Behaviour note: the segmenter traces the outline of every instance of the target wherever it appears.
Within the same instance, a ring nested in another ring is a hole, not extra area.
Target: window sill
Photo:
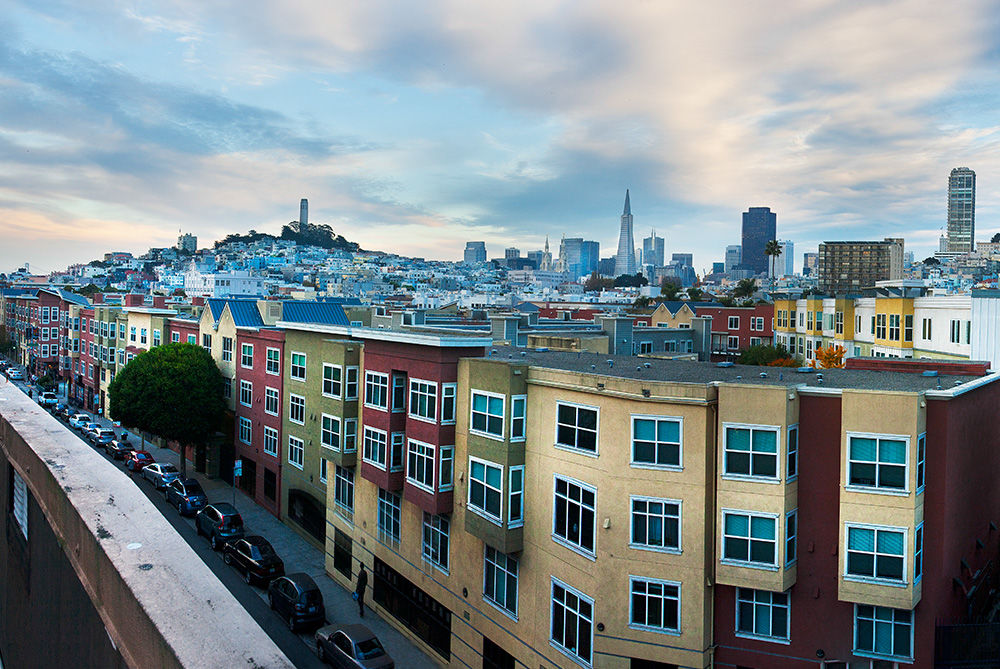
[[[843,577],[844,581],[883,586],[905,589],[910,585],[904,581],[890,580],[846,574]]]
[[[726,558],[720,559],[720,563],[724,565],[748,568],[758,570],[775,572],[779,571],[779,566],[772,564],[755,563],[735,560]]]
[[[596,552],[591,553],[581,547],[566,540],[558,535],[552,534],[551,536],[554,542],[592,561],[596,562]]]
[[[582,455],[596,459],[600,456],[598,451],[591,451],[557,443],[553,445],[555,449]]]
[[[671,636],[680,637],[681,635],[681,630],[679,629],[660,628],[640,625],[630,623],[628,626],[629,629],[667,635]]]
[[[363,457],[362,462],[370,465],[382,471],[386,471],[386,465]]]
[[[736,637],[750,639],[764,642],[775,643],[785,645],[790,645],[790,639],[786,638],[774,637],[753,634],[736,631],[735,634]]]
[[[682,555],[684,551],[680,548],[662,547],[657,547],[648,545],[633,543],[629,543],[628,547],[632,549],[658,553],[676,555]]]
[[[735,474],[726,474],[724,473],[721,478],[727,480],[756,483],[775,484],[781,484],[782,482],[780,478],[774,477],[766,477],[749,475]]]
[[[856,656],[868,658],[893,662],[901,662],[911,664],[913,663],[913,658],[880,654],[862,650],[854,649],[853,652]]]
[[[405,480],[406,483],[411,485],[415,487],[432,495],[436,494],[435,490],[432,486],[428,486],[425,484],[409,477],[408,476]]]
[[[388,413],[388,408],[372,404],[364,403],[364,408],[369,409],[376,410],[381,412]]]
[[[881,489],[882,488],[862,486],[849,484],[843,487],[846,492],[883,495],[899,497],[909,497],[911,493],[907,490]]]
[[[468,511],[482,518],[499,527],[503,528],[503,523],[502,518],[490,514],[486,511],[467,503],[466,507]]]
[[[505,608],[501,605],[491,600],[484,595],[482,600],[489,605],[515,622],[518,622],[518,618],[516,614],[511,612]]]
[[[288,463],[291,466],[301,471],[304,471],[304,467],[302,464],[298,464],[289,460]]]
[[[503,434],[497,435],[497,434],[476,430],[470,428],[468,431],[470,435],[474,435],[493,440],[503,442],[505,439]]]
[[[323,398],[338,400],[342,400],[341,395],[337,394],[330,394],[323,392],[321,394]]]
[[[437,425],[437,420],[434,418],[429,418],[410,413],[406,415],[410,419],[429,424]]]
[[[683,465],[660,464],[637,462],[633,461],[629,463],[632,468],[641,469],[660,471],[683,472]]]
[[[584,660],[570,650],[550,639],[549,643],[553,648],[577,664],[586,668],[590,669],[594,666],[592,663]]]

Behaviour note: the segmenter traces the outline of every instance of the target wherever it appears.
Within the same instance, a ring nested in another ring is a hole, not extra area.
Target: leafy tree
[[[755,280],[750,278],[746,278],[739,281],[732,294],[736,298],[749,298],[757,291],[757,285]]]
[[[923,264],[929,266],[940,265],[940,261],[934,256],[931,256],[923,260]]]
[[[661,284],[661,296],[669,300],[677,300],[681,290],[681,286],[676,282],[665,278]]]
[[[172,296],[181,297],[186,297],[186,293],[183,288],[175,288],[171,294]]]
[[[771,266],[771,275],[773,279],[775,276],[775,260],[782,254],[782,250],[777,240],[771,240],[766,243],[764,252],[769,258]]]
[[[1000,232],[996,232],[991,238],[991,243],[1000,243]]]
[[[783,345],[766,345],[762,344],[749,347],[741,351],[739,359],[737,360],[738,364],[753,365],[770,365],[776,361],[781,360],[789,360],[796,362],[794,358]]]
[[[717,302],[723,306],[730,307],[736,306],[735,300],[730,296],[721,296],[716,299]]]
[[[687,289],[687,293],[690,300],[695,302],[700,301],[704,299],[705,295],[704,291],[700,288],[694,286]]]
[[[13,340],[10,336],[5,325],[0,324],[0,354],[10,357],[14,353],[16,346]]]
[[[633,308],[641,310],[646,309],[650,306],[651,300],[648,296],[639,296],[633,303]]]
[[[85,296],[90,296],[94,294],[102,292],[102,289],[93,283],[90,283],[77,290],[78,293]]]
[[[204,448],[208,438],[218,430],[225,411],[222,375],[208,351],[194,344],[182,343],[171,343],[151,349],[137,356],[119,372],[109,386],[109,413],[128,427],[151,432],[169,440],[175,440],[182,445],[181,468],[186,476],[186,459],[183,447],[192,443],[196,448]]]
[[[846,351],[842,346],[834,344],[824,347],[820,347],[816,349],[816,359],[809,364],[814,368],[828,369],[833,368],[845,368],[844,358]]]
[[[603,290],[609,289],[614,286],[614,279],[600,277],[595,270],[585,282],[584,286],[585,292],[599,292]]]
[[[640,287],[648,284],[648,280],[639,272],[633,275],[623,274],[615,278],[614,283],[614,287]]]

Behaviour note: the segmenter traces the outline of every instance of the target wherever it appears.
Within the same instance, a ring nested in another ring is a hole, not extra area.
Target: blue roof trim
[[[260,327],[264,325],[256,301],[244,300],[229,300],[228,307],[231,315],[237,327]]]
[[[350,324],[341,305],[327,302],[285,301],[283,307],[282,320],[287,322],[304,323],[312,323],[343,326],[349,326]]]

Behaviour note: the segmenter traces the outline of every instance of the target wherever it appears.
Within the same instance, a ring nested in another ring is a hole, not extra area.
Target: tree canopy
[[[595,271],[588,278],[585,283],[584,288],[585,292],[597,292],[612,288],[614,285],[614,279],[602,277]]]
[[[991,243],[1000,243],[1000,232],[996,232],[991,238]]]
[[[681,292],[681,285],[675,281],[665,278],[661,284],[661,295],[668,300],[677,300],[680,292]]]
[[[769,366],[797,366],[795,359],[783,345],[756,345],[742,351],[737,364]]]
[[[175,440],[182,444],[204,445],[219,428],[225,411],[222,375],[208,351],[194,344],[182,343],[171,343],[151,349],[137,356],[119,372],[109,386],[109,412],[112,417],[128,427],[150,432],[170,440]]]
[[[640,287],[648,284],[648,280],[639,271],[633,275],[623,274],[616,277],[614,281],[614,287]]]
[[[734,289],[732,295],[736,298],[749,298],[757,291],[757,285],[755,279],[746,278],[740,280]]]

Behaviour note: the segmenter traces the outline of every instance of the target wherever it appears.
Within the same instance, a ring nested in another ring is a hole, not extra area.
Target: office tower
[[[757,274],[769,272],[769,259],[764,253],[767,242],[771,241],[776,239],[776,214],[772,212],[769,207],[750,207],[742,216],[742,267]]]
[[[186,233],[178,236],[177,249],[187,252],[194,253],[197,251],[197,236]]]
[[[689,253],[673,253],[671,259],[671,264],[693,267],[693,254]]]
[[[623,213],[621,217],[620,233],[614,273],[618,275],[629,274],[635,274],[637,270],[637,265],[635,257],[633,234],[633,218],[631,214],[629,192],[627,188]]]
[[[855,293],[863,289],[874,287],[876,281],[902,279],[904,246],[901,238],[886,238],[883,242],[865,241],[826,242],[819,244],[818,265],[819,288],[822,292],[832,295]]]
[[[712,267],[712,274],[721,274],[725,272],[725,262],[713,262]]]
[[[480,264],[486,262],[486,249],[485,242],[481,241],[474,241],[470,242],[467,242],[464,254],[464,262],[467,264]]]
[[[616,257],[600,258],[598,265],[598,271],[601,276],[609,277],[615,275]]]
[[[803,253],[803,276],[807,276],[815,274],[818,264],[818,253],[810,253]]]
[[[736,269],[741,265],[742,259],[742,247],[739,245],[730,245],[726,247],[725,258],[725,272],[728,273]]]
[[[952,170],[949,177],[948,186],[948,217],[947,221],[948,251],[952,253],[971,253],[974,249],[975,239],[975,202],[976,176],[974,171],[966,167],[960,167]]]
[[[308,224],[308,201],[305,197],[300,200],[300,211],[299,220],[300,224],[304,227]]]
[[[520,258],[520,250],[514,247],[510,247],[505,250],[505,260],[508,260]]]
[[[580,275],[589,275],[598,270],[600,259],[600,246],[599,242],[590,240],[584,240],[581,246],[581,257],[580,261],[581,267]]]
[[[582,265],[582,249],[584,241],[582,238],[563,238],[560,245],[559,260],[559,266],[560,271],[565,271],[576,277],[580,276],[583,272]]]
[[[794,274],[794,245],[792,241],[786,240],[781,240],[778,242],[781,253],[774,261],[773,277],[777,277],[790,276]],[[769,262],[769,275],[771,272],[771,267],[770,258],[768,258]]]
[[[642,263],[652,265],[655,267],[660,267],[664,265],[664,245],[665,241],[663,237],[656,237],[655,230],[651,230],[651,236],[643,239],[642,258]]]

